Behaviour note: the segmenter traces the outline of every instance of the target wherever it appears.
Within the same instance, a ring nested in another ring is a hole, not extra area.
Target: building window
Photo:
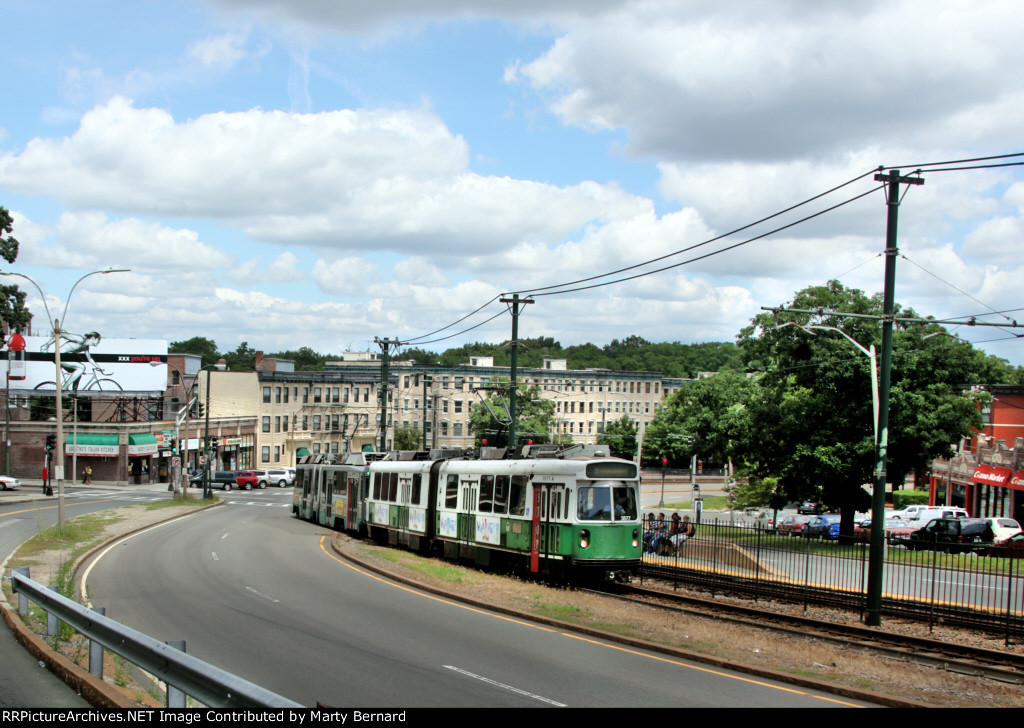
[[[178,386],[180,383],[180,376],[177,370],[171,369],[171,382],[172,386]]]
[[[261,449],[261,461],[265,463],[270,463],[270,446],[263,446]]]
[[[321,415],[313,415],[313,430],[318,432],[321,428]]]
[[[462,414],[463,410],[463,400],[453,400],[454,414]]]
[[[268,386],[263,388],[263,403],[271,403],[271,388]]]
[[[337,387],[332,388],[332,403],[340,403],[340,389]]]
[[[289,418],[287,415],[282,417],[282,429],[285,433],[286,432],[288,431],[288,422]]]
[[[280,404],[282,400],[281,387],[275,387],[275,402]]]
[[[275,416],[275,432],[281,432],[281,417],[279,416]]]
[[[321,403],[322,391],[320,387],[315,387],[313,390],[313,403]]]
[[[274,462],[280,462],[280,446],[274,446]]]
[[[302,429],[303,431],[307,431],[309,430],[308,415],[303,415],[302,420]]]
[[[309,388],[308,387],[304,387],[302,391],[302,402],[304,403],[308,403],[309,392]]]
[[[265,415],[262,419],[262,432],[266,433],[270,433],[270,417]]]

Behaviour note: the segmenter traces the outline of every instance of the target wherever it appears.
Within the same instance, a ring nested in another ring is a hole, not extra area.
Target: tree
[[[750,368],[760,371],[756,396],[747,401],[751,423],[744,447],[753,476],[778,477],[780,487],[793,501],[816,495],[818,488],[825,504],[842,512],[842,534],[852,533],[854,511],[868,507],[869,498],[862,486],[872,480],[875,452],[870,360],[839,333],[829,329],[801,329],[808,325],[838,328],[863,347],[881,344],[881,324],[873,317],[882,315],[881,295],[869,296],[833,281],[798,292],[788,308],[812,310],[817,314],[792,313],[760,314],[739,334],[740,345]],[[973,382],[986,363],[968,344],[954,340],[938,324],[895,323],[888,443],[889,481],[901,482],[904,474],[924,467],[936,456],[951,454],[951,446],[981,423],[975,400],[961,393],[962,384]],[[896,306],[897,317],[920,318],[914,311]],[[869,318],[850,318],[833,312],[861,314]]]
[[[31,319],[31,312],[26,308],[25,303],[26,294],[13,284],[2,284],[0,288],[0,319],[3,323],[5,337],[8,331],[20,331],[26,329]],[[0,206],[0,252],[0,256],[8,263],[12,263],[16,260],[19,250],[19,243],[11,234],[13,230],[13,219],[6,208]]]
[[[215,342],[205,337],[197,336],[183,341],[171,342],[169,345],[169,351],[173,353],[187,353],[197,355],[201,357],[201,366],[206,367],[216,364],[220,356]]]
[[[396,427],[394,431],[394,450],[420,450],[422,443],[422,436],[418,425],[413,424]]]
[[[637,439],[638,427],[628,415],[624,415],[619,419],[608,423],[603,434],[599,438],[599,443],[609,445],[609,451],[612,456],[631,460],[635,457],[637,450]]]
[[[750,425],[750,415],[747,406],[755,387],[747,377],[738,374],[720,373],[713,376],[689,382],[672,394],[658,410],[645,435],[645,456],[676,461],[688,461],[694,456],[706,460],[711,460],[725,464],[737,459],[742,461],[746,457],[744,447]]]
[[[234,371],[252,371],[255,367],[255,350],[250,347],[247,341],[242,341],[234,352],[226,352],[223,356],[229,370]]]
[[[490,381],[495,385],[505,385],[502,391],[491,391],[483,402],[474,403],[470,411],[469,428],[478,441],[487,440],[488,446],[508,447],[508,427],[511,421],[508,397],[509,380],[495,377]],[[530,440],[536,443],[550,442],[554,423],[554,403],[550,400],[542,399],[540,386],[519,384],[517,395],[517,438],[520,445]]]

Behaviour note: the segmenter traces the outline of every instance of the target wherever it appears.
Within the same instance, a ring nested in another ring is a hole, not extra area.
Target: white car
[[[7,476],[0,476],[0,489],[4,490],[17,489],[21,487],[21,484],[19,480],[15,478]]]
[[[1015,519],[1003,517],[989,517],[984,519],[989,522],[994,534],[993,541],[996,543],[1000,543],[1021,532],[1022,530],[1020,525]]]

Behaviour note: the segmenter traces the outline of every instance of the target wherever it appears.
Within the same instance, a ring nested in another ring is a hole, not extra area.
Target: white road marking
[[[539,701],[547,703],[556,707],[567,707],[566,705],[545,697],[531,693],[527,691],[480,676],[454,666],[444,665],[445,669],[452,670],[466,676],[489,684]]]
[[[247,590],[257,595],[274,603],[278,603],[279,600],[273,598],[268,595],[262,593],[251,587],[246,586],[246,590]]]

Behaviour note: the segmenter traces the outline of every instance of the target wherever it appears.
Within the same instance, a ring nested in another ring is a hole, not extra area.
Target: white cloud
[[[237,33],[223,33],[217,35],[205,37],[192,42],[186,50],[186,58],[208,68],[223,70],[229,69],[241,60],[250,55],[245,46],[246,37]],[[257,53],[261,55],[266,52],[265,48]]]

